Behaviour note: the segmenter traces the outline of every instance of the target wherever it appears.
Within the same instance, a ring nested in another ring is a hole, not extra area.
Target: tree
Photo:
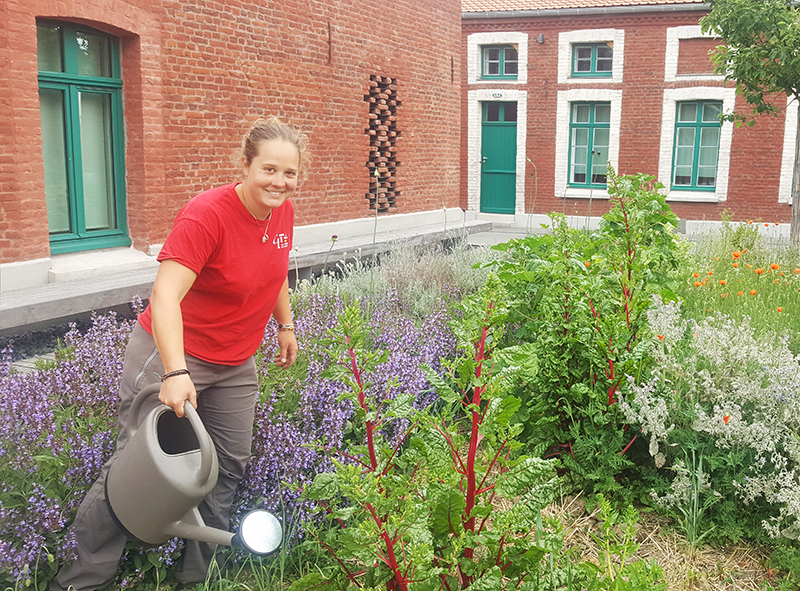
[[[716,73],[724,75],[726,80],[735,82],[737,91],[752,108],[752,115],[765,114],[777,115],[783,105],[775,103],[784,94],[795,99],[789,106],[795,109],[800,102],[800,16],[797,3],[791,0],[708,0],[712,8],[710,13],[700,19],[701,30],[719,35],[726,42],[710,53]],[[800,243],[800,117],[798,119],[793,176],[791,238],[792,243]],[[754,120],[740,113],[725,113],[724,118],[738,124],[752,125]]]

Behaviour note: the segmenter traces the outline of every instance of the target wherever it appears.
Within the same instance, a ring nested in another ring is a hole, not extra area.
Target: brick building
[[[17,290],[50,282],[58,257],[88,255],[76,265],[92,266],[90,255],[101,249],[111,260],[132,250],[153,255],[168,234],[177,210],[199,191],[239,179],[241,167],[233,160],[243,133],[258,116],[273,114],[301,127],[310,138],[311,174],[295,198],[297,226],[357,220],[373,216],[376,206],[382,217],[458,208],[460,101],[460,8],[458,0],[401,0],[380,5],[349,1],[274,2],[141,0],[9,0],[0,6],[0,269],[0,290]]]
[[[798,109],[793,103],[777,117],[761,116],[753,127],[734,128],[730,123],[720,124],[716,116],[720,111],[751,110],[714,71],[707,52],[722,42],[702,34],[698,21],[709,8],[697,0],[462,0],[462,124],[461,183],[464,208],[501,214],[564,212],[569,216],[599,216],[607,209],[606,162],[610,161],[618,172],[654,174],[666,187],[668,201],[677,215],[688,222],[719,221],[725,209],[738,221],[758,218],[771,223],[791,222],[790,196]]]

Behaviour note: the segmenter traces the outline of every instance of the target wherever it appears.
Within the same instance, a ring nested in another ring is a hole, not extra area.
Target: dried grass
[[[769,551],[763,548],[743,545],[717,548],[706,546],[692,553],[681,536],[670,528],[670,520],[649,512],[641,513],[637,528],[636,542],[640,547],[630,560],[654,561],[663,569],[670,591],[696,590],[701,591],[763,591],[766,582],[776,583],[765,563]],[[545,511],[547,515],[558,518],[564,526],[565,548],[578,549],[582,560],[597,562],[597,545],[589,533],[598,530],[599,523],[595,513],[588,513],[583,499],[579,497],[567,497],[550,505]]]

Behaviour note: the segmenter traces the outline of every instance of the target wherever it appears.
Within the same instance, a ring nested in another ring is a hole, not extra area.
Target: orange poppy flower
[[[779,226],[779,222],[775,222],[775,226]]]
[[[783,310],[783,308],[781,307],[777,307],[777,311],[780,312],[784,311]]]
[[[750,291],[750,295],[755,295],[757,294],[757,290],[754,289]]]
[[[749,220],[748,223],[751,224],[753,223],[753,220]]]
[[[738,291],[737,294],[739,296],[741,296],[745,293],[742,291]]]
[[[701,283],[696,281],[695,283],[694,281],[694,285],[697,287],[700,287],[701,285]]]
[[[730,417],[731,416],[727,415],[723,417],[724,424],[728,424]]]
[[[780,274],[782,278],[784,276],[784,272],[782,272]]]
[[[664,336],[659,334],[660,335],[656,335],[659,340],[662,341],[664,340]]]
[[[732,254],[735,259],[737,259],[741,256],[741,252],[737,251],[733,251],[733,253]]]
[[[725,292],[727,293],[724,293],[720,294],[721,299],[722,298],[725,298],[729,296],[729,293]]]
[[[778,278],[774,280],[773,283],[776,284],[780,282],[780,279]]]
[[[722,279],[724,280],[719,280],[719,283],[721,286],[725,286],[726,284],[726,280]]]
[[[747,249],[742,249],[742,253],[746,253],[747,251]]]
[[[800,269],[796,268],[794,269],[793,270],[793,274],[800,274]]]
[[[713,271],[708,271],[708,273],[706,273],[710,276],[713,275]]]
[[[764,224],[765,227],[769,227],[769,224],[767,223]]]
[[[718,261],[720,259],[718,258],[720,257],[716,256],[713,258]]]
[[[778,264],[774,263],[773,262],[770,266],[771,269],[774,270],[778,270],[780,268]]]
[[[694,274],[693,272],[693,277],[697,278],[701,275],[699,273],[695,272]]]
[[[588,268],[590,266],[590,262],[589,261],[585,261],[587,262],[584,262],[584,265]]]
[[[750,269],[752,268],[752,265],[748,264],[747,263],[747,268]]]
[[[757,268],[755,272],[759,275],[764,273],[764,269],[760,268]]]
[[[738,262],[735,262],[732,264],[734,268],[738,268],[739,265]]]

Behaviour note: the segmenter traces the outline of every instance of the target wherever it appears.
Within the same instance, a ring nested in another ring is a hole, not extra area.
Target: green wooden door
[[[516,168],[517,102],[484,102],[482,120],[481,165],[481,212],[491,213],[514,214],[516,198]]]

